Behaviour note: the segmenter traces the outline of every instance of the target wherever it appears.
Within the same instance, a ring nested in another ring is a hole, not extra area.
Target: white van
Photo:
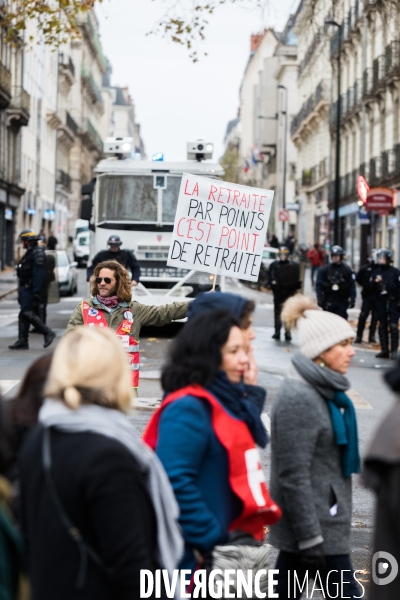
[[[73,253],[74,259],[78,264],[80,266],[87,263],[89,258],[90,248],[90,230],[83,230],[78,233],[73,241]]]

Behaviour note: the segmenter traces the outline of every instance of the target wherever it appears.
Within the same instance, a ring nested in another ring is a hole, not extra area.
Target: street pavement
[[[296,333],[294,332],[292,343],[272,341],[273,327],[273,306],[271,293],[252,290],[239,281],[231,279],[226,282],[227,291],[235,292],[255,301],[257,305],[254,322],[257,335],[254,345],[254,350],[259,369],[259,384],[266,388],[268,393],[263,421],[268,429],[272,402],[286,373],[292,357],[297,349]],[[361,454],[364,455],[376,427],[396,399],[382,380],[384,371],[393,366],[394,362],[375,358],[377,347],[367,344],[355,347],[356,351],[348,376],[351,383],[351,395],[356,407],[358,422]],[[43,353],[43,336],[35,334],[29,336],[30,351],[10,351],[7,346],[16,340],[18,311],[17,296],[15,292],[0,300],[0,390],[7,399],[17,392],[19,383],[30,364]],[[161,396],[159,376],[171,340],[183,324],[172,324],[163,328],[143,328],[141,336],[141,381],[139,392],[146,410],[136,410],[131,419],[141,433],[151,414],[149,399],[153,399],[154,407]],[[364,580],[368,580],[373,520],[373,498],[371,493],[363,487],[359,477],[354,477],[353,521],[352,530],[352,556],[354,567],[366,571]],[[72,297],[63,297],[59,303],[48,306],[48,324],[57,332],[57,337],[50,350],[54,349],[65,330],[66,325],[74,307],[88,293],[84,270],[78,270],[78,293]],[[270,460],[268,449],[262,452],[262,461],[268,477]],[[354,309],[350,314],[350,320],[355,326],[358,310]],[[305,292],[313,296],[307,273]],[[12,275],[6,275],[8,279],[12,281]]]

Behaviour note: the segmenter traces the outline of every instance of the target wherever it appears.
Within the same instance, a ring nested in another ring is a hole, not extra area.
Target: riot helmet
[[[378,264],[388,264],[392,262],[392,258],[393,256],[391,251],[385,248],[380,248],[376,255]]]
[[[289,256],[289,249],[285,246],[280,246],[278,252],[278,256],[280,260],[287,260]]]
[[[331,253],[330,251],[331,256],[331,260],[338,263],[342,261],[345,255],[345,253],[342,247],[338,245],[333,245],[331,248]]]
[[[29,243],[37,241],[40,238],[35,233],[33,229],[25,229],[20,232],[18,240],[19,239],[21,242],[29,244]]]
[[[122,244],[122,242],[119,236],[117,235],[111,235],[108,240],[107,244],[110,246],[121,246]]]

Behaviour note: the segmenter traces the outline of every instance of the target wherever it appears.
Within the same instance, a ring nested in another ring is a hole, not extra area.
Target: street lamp
[[[282,208],[285,209],[286,205],[286,181],[287,159],[287,138],[288,108],[288,91],[286,87],[282,85],[278,85],[278,89],[281,89],[285,91],[285,97],[286,95],[285,104],[285,110],[280,112],[285,115],[284,143],[283,174],[282,204]],[[282,242],[284,241],[285,223],[286,222],[282,221]]]
[[[325,21],[326,25],[331,25],[338,28],[338,53],[337,66],[338,70],[337,81],[337,109],[336,132],[336,153],[335,186],[334,209],[334,244],[339,244],[339,214],[340,192],[340,124],[341,108],[340,104],[341,80],[341,25],[333,20]]]

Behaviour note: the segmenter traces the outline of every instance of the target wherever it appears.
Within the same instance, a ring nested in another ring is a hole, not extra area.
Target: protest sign
[[[168,258],[167,266],[205,271],[209,273],[224,275],[257,282],[260,267],[265,238],[274,192],[188,174],[183,175],[180,190],[175,218],[173,235]]]

